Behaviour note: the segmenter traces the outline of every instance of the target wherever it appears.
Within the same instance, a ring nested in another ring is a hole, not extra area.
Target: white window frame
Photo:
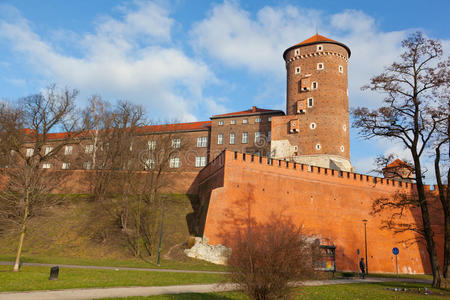
[[[317,45],[316,50],[318,52],[323,51],[323,45]]]
[[[255,120],[255,123],[260,123],[261,121],[261,117],[257,117]]]
[[[64,154],[67,155],[72,155],[73,151],[73,146],[71,145],[66,145],[65,148]]]
[[[247,144],[248,142],[248,132],[243,132],[242,135],[241,143],[243,144]]]
[[[317,126],[316,123],[312,122],[311,124],[310,122],[310,129],[312,130],[316,129]]]
[[[43,163],[42,168],[45,169],[50,169],[51,167],[51,163]]]
[[[307,100],[307,106],[309,107],[313,107],[314,105],[314,99],[313,97],[309,97]]]
[[[260,140],[261,136],[261,132],[255,132],[254,141],[256,143]]]
[[[86,161],[88,162],[84,162],[83,165],[83,166],[85,170],[90,170],[92,169],[92,165],[91,161]]]
[[[345,151],[345,148],[342,144],[340,147],[340,151],[343,152]]]
[[[204,156],[197,156],[195,160],[195,167],[205,167],[206,165],[206,158],[208,157]]]
[[[144,167],[145,170],[154,169],[155,165],[155,160],[151,158],[149,158],[145,160]]]
[[[294,54],[296,56],[300,55],[300,49],[295,49]]]
[[[218,121],[218,126],[223,126],[224,125],[224,121]]]
[[[45,155],[48,155],[53,149],[53,147],[49,146],[48,145],[45,149]]]
[[[222,134],[218,134],[217,139],[217,144],[219,145],[223,145],[223,139],[224,135]]]
[[[178,157],[173,157],[175,158],[170,158],[169,165],[170,168],[179,168],[180,166],[180,158]]]
[[[340,73],[344,73],[343,66],[341,65],[340,64],[338,68],[339,72]]]
[[[173,139],[172,140],[172,148],[175,148],[176,149],[181,147],[181,138],[175,138]]]
[[[229,144],[235,144],[235,133],[230,133],[230,137]]]
[[[148,146],[148,150],[155,150],[156,148],[156,144],[158,143],[154,140],[148,140],[147,144]]]
[[[347,126],[345,125],[343,125],[343,130],[346,131],[347,131]]]
[[[32,157],[34,153],[34,148],[27,148],[26,151],[26,157]]]
[[[320,144],[316,144],[315,147],[316,150],[320,150],[321,149],[321,145]]]
[[[198,137],[197,140],[197,147],[202,148],[207,147],[208,138],[205,136],[203,137]]]
[[[268,118],[268,122],[271,122],[272,117],[270,115]]]
[[[235,125],[236,124],[236,120],[230,120],[230,125]]]
[[[62,165],[61,169],[62,169],[66,170],[70,168],[70,163],[63,162]]]
[[[320,63],[322,62],[318,63],[317,64],[317,70],[323,70],[324,68],[324,63]]]
[[[314,90],[318,89],[318,82],[314,81],[311,83],[311,89]]]
[[[248,118],[246,118],[242,120],[242,124],[248,124]]]
[[[85,145],[85,153],[88,154],[93,153],[94,147],[94,145],[92,144],[87,144],[89,145]]]
[[[299,65],[298,67],[295,67],[295,74],[300,74],[301,73],[301,69]]]

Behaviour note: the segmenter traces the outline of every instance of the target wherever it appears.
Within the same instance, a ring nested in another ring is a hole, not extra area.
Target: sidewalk
[[[197,293],[220,292],[238,290],[237,286],[233,284],[206,284],[202,285],[185,285],[154,287],[127,287],[105,288],[74,289],[51,291],[12,292],[4,293],[0,293],[0,300],[83,300],[113,297],[148,296],[166,294]],[[314,286],[338,284],[367,283],[386,282],[397,281],[408,282],[431,283],[427,280],[384,278],[368,278],[366,279],[346,279],[324,280],[307,281],[295,283],[294,286]]]

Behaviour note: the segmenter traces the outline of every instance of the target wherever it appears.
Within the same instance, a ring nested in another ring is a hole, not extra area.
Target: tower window
[[[322,63],[318,63],[317,66],[317,70],[323,70],[324,68],[324,64]]]
[[[313,107],[314,103],[314,99],[311,97],[309,98],[308,99],[308,107]]]
[[[318,87],[318,82],[312,82],[312,89],[317,89]]]
[[[300,49],[295,49],[295,56],[296,56],[300,55]]]
[[[323,51],[323,46],[321,45],[317,45],[317,51]]]
[[[344,72],[343,66],[340,65],[339,68],[339,72],[342,73]]]
[[[340,147],[340,151],[343,152],[344,152],[345,149],[344,146],[341,145]]]
[[[321,145],[320,144],[316,144],[315,148],[317,149],[315,150],[320,150],[321,149]]]
[[[342,129],[343,127],[343,131],[346,131],[347,130],[347,126],[345,125],[343,125]]]
[[[295,70],[295,74],[300,74],[301,70],[301,68],[300,67],[296,67]]]
[[[316,127],[316,123],[311,123],[310,126],[310,127],[313,131]]]

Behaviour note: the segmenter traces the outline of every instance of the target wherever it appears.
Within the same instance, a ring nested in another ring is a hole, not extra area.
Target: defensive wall
[[[395,257],[391,251],[394,246],[400,249],[398,260],[400,273],[430,273],[428,254],[423,243],[410,243],[419,236],[411,231],[395,234],[391,231],[381,228],[383,224],[391,215],[393,211],[385,211],[379,215],[371,215],[373,201],[381,197],[390,198],[397,192],[414,193],[416,187],[411,183],[359,174],[311,166],[235,152],[225,151],[212,161],[199,173],[190,190],[198,194],[202,213],[204,217],[203,236],[209,239],[209,243],[214,245],[225,242],[227,235],[238,227],[245,226],[249,219],[258,222],[265,222],[273,215],[280,215],[291,218],[297,224],[302,226],[305,234],[315,236],[324,244],[336,246],[336,268],[342,271],[357,271],[357,249],[360,249],[360,257],[364,257],[365,244],[363,219],[367,219],[367,248],[369,272],[395,273]],[[432,220],[439,256],[442,262],[443,233],[443,218],[439,211],[439,204],[436,199],[431,206]],[[421,217],[419,207],[404,212],[403,222],[420,224]],[[429,185],[425,188],[432,193]]]

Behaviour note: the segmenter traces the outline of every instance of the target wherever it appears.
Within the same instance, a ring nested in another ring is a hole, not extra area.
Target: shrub
[[[309,242],[307,237],[302,234],[301,228],[295,225],[290,219],[272,218],[270,222],[263,224],[250,224],[245,228],[237,229],[231,236],[230,245],[232,245],[232,252],[228,261],[231,274],[231,280],[239,285],[250,298],[256,300],[285,299],[290,296],[290,288],[288,282],[313,276],[314,270],[313,264],[319,252],[317,245]]]

